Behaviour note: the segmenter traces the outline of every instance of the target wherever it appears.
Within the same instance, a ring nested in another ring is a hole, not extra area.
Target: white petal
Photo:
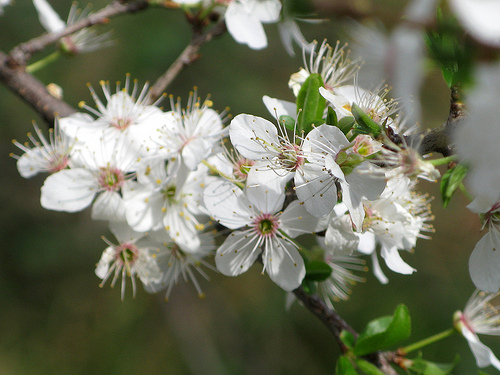
[[[263,96],[263,101],[267,109],[272,115],[278,119],[282,116],[285,115],[295,118],[297,114],[296,105],[295,103],[277,99],[269,97],[268,95]]]
[[[373,272],[381,284],[386,284],[390,281],[388,279],[383,272],[380,266],[376,252],[373,252],[371,256],[373,265]]]
[[[204,191],[204,202],[207,209],[213,217],[223,225],[231,229],[237,229],[251,223],[255,211],[251,208],[251,204],[240,189],[227,181],[218,180],[209,184]]]
[[[381,254],[385,261],[388,268],[395,272],[402,274],[411,274],[416,270],[408,265],[401,257],[396,247],[383,247],[381,250]]]
[[[240,114],[233,119],[229,127],[229,133],[232,145],[245,157],[254,160],[259,160],[270,156],[269,152],[263,145],[271,146],[280,144],[279,143],[276,126],[270,122],[262,118],[250,115]]]
[[[469,260],[469,270],[472,280],[477,288],[491,293],[495,293],[500,289],[500,233],[496,228],[492,227],[481,239],[477,244]]]
[[[253,49],[261,49],[267,47],[267,38],[261,22],[256,15],[254,15],[248,12],[244,5],[239,2],[233,1],[229,5],[225,14],[225,20],[229,32],[238,43],[246,44]]]
[[[364,254],[371,254],[375,251],[376,247],[376,241],[375,234],[371,232],[366,232],[364,233],[360,233],[359,236],[360,241],[359,242],[358,251]]]
[[[41,189],[41,204],[44,208],[58,211],[75,212],[80,211],[87,207],[91,204],[98,189],[97,181],[92,172],[80,168],[75,169],[63,170],[48,176]]]
[[[273,214],[277,212],[282,208],[285,198],[284,184],[270,184],[269,187],[263,184],[257,186],[253,184],[249,174],[247,182],[246,195],[249,201],[259,212]]]
[[[125,206],[123,200],[118,192],[106,191],[99,194],[92,207],[91,218],[94,220],[101,220],[118,221],[125,220]]]
[[[320,219],[312,215],[305,209],[304,205],[300,204],[299,201],[293,201],[287,207],[280,217],[280,228],[291,237],[294,238],[300,235],[308,233],[312,233],[320,229],[318,226]]]
[[[310,164],[306,164],[302,169],[301,173],[297,172],[295,175],[295,181],[297,197],[300,201],[304,202],[306,210],[313,215],[317,217],[321,217],[330,213],[337,202],[337,191],[334,178],[327,173],[323,172],[320,166]]]
[[[215,258],[215,262],[218,270],[223,274],[229,276],[236,276],[247,271],[252,264],[253,264],[261,252],[261,249],[258,245],[258,237],[249,235],[247,231],[243,232],[239,231],[235,231],[229,235],[217,251]]]
[[[359,236],[353,232],[352,223],[348,215],[344,215],[340,217],[335,217],[330,220],[325,235],[325,243],[334,250],[335,254],[342,254],[349,255],[358,249],[360,240]]]
[[[305,151],[322,154],[331,154],[333,158],[341,149],[349,144],[349,142],[342,131],[337,127],[324,124],[311,130],[306,137],[302,147]],[[309,158],[309,154],[305,155],[310,159]]]
[[[157,229],[161,226],[164,215],[162,208],[165,204],[164,199],[160,192],[156,192],[147,186],[136,183],[128,183],[123,190],[125,206],[126,221],[133,229],[139,232],[144,232],[153,229]]]
[[[109,247],[104,250],[98,263],[95,270],[95,274],[101,279],[105,278],[108,272],[110,263],[114,261],[114,249],[111,247]]]
[[[467,341],[472,352],[476,360],[477,366],[481,368],[491,365],[500,370],[500,361],[496,357],[489,347],[479,341],[479,339],[472,341],[468,339]]]
[[[110,221],[109,226],[110,230],[120,243],[127,242],[134,242],[138,239],[142,237],[144,234],[140,232],[135,231],[124,221]]]
[[[251,5],[250,11],[254,15],[262,22],[266,23],[277,22],[279,19],[282,6],[280,0],[248,0],[247,4]]]
[[[200,246],[201,242],[196,229],[196,225],[191,215],[187,210],[183,209],[178,205],[167,207],[166,215],[164,217],[163,223],[171,238],[180,246],[185,250],[189,252],[192,251],[196,251]]]
[[[47,31],[52,33],[61,31],[67,26],[46,0],[33,0],[33,3],[38,13],[40,23]]]
[[[303,260],[295,246],[285,241],[275,237],[270,239],[265,246],[265,250],[263,257],[264,266],[272,280],[283,289],[286,291],[291,291],[299,287],[305,275],[305,268]]]

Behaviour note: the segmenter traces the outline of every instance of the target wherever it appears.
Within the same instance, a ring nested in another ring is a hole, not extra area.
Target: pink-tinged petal
[[[487,292],[494,293],[498,292],[500,285],[500,232],[493,226],[481,239],[477,244],[470,257],[469,262],[469,270],[472,280],[478,289],[483,290]]]
[[[248,12],[245,6],[239,2],[233,0],[229,5],[225,14],[225,21],[229,32],[238,43],[246,44],[253,49],[262,49],[267,47],[267,38],[261,22],[256,16]]]
[[[299,201],[292,201],[285,210],[280,217],[280,228],[292,238],[296,237],[303,234],[315,232],[326,228],[318,227],[322,220],[312,215],[305,209],[304,205],[299,203]]]
[[[330,213],[337,202],[337,189],[335,185],[335,179],[327,173],[323,172],[321,167],[317,165],[307,164],[302,168],[302,171],[295,174],[295,179],[296,191],[298,199],[305,204],[305,207],[308,212],[317,217],[321,217]]]
[[[395,247],[383,247],[381,250],[381,254],[385,261],[388,268],[395,272],[402,274],[411,274],[416,270],[408,265],[401,257],[397,248]]]
[[[44,208],[57,211],[75,212],[83,210],[91,204],[98,189],[97,180],[92,172],[81,168],[73,169],[63,170],[49,176],[45,181],[41,189],[41,204]]]
[[[227,276],[236,276],[246,272],[255,261],[261,252],[258,236],[249,235],[248,231],[235,231],[228,236],[224,242],[219,248],[215,256],[215,261],[217,269],[223,274]]]
[[[240,228],[251,223],[255,211],[251,206],[251,204],[240,189],[231,183],[222,180],[218,180],[209,184],[204,191],[204,202],[207,209],[214,218],[223,225],[231,229],[235,229]]]
[[[283,240],[282,240],[275,237],[268,240],[265,245],[265,250],[262,257],[265,269],[273,281],[279,286],[286,291],[292,291],[300,286],[305,275],[305,268],[303,260],[295,246]]]
[[[252,160],[258,160],[269,157],[269,153],[264,146],[270,147],[279,145],[276,126],[267,120],[252,115],[240,114],[233,119],[229,127],[229,133],[232,145],[239,151],[242,156]]]
[[[91,217],[93,220],[97,220],[120,221],[125,220],[125,206],[123,200],[118,192],[112,191],[106,191],[99,194],[92,207]]]

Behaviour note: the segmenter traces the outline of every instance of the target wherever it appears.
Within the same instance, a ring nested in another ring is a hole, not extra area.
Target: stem
[[[399,351],[405,354],[409,353],[415,350],[417,350],[430,344],[434,343],[450,336],[458,332],[455,328],[450,328],[440,333],[434,335],[422,340],[410,345],[403,348],[400,348]]]
[[[456,155],[452,155],[450,156],[437,159],[427,160],[425,160],[429,163],[435,166],[443,165],[445,164],[449,164],[449,163],[457,160],[457,156]]]
[[[471,201],[475,200],[474,199],[474,198],[467,189],[463,183],[460,183],[459,187],[463,194]]]
[[[56,61],[61,55],[58,49],[56,51],[49,55],[33,63],[26,67],[26,72],[32,74],[50,64]]]
[[[214,166],[209,163],[205,160],[202,160],[201,163],[208,167],[210,171],[232,182],[236,185],[242,189],[246,186],[245,185],[243,182],[235,181],[235,179],[230,176],[227,175],[220,171]]]

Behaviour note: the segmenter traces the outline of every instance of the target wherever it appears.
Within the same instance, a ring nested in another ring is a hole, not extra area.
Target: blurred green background
[[[207,298],[199,300],[192,285],[181,284],[175,288],[168,303],[163,303],[163,295],[149,295],[139,287],[136,299],[132,299],[129,287],[125,301],[121,303],[119,288],[98,288],[99,280],[94,274],[94,267],[106,245],[99,237],[108,233],[105,223],[91,222],[89,211],[73,214],[48,211],[40,207],[39,198],[44,176],[26,180],[21,178],[9,153],[20,153],[10,142],[14,138],[24,142],[34,120],[44,126],[38,115],[5,88],[0,86],[0,144],[1,182],[0,239],[0,374],[332,374],[339,352],[334,339],[316,318],[298,304],[285,312],[285,294],[265,276],[261,276],[257,265],[239,278],[227,278],[210,272],[211,282],[200,281]],[[441,209],[437,185],[423,182],[418,187],[436,197],[433,203],[435,233],[432,241],[419,240],[415,253],[402,255],[418,272],[409,277],[386,271],[391,283],[381,286],[370,273],[367,282],[356,286],[350,300],[336,305],[340,314],[359,332],[370,319],[392,313],[397,303],[405,303],[413,316],[413,340],[420,339],[450,327],[452,312],[463,308],[473,289],[467,270],[468,256],[481,235],[478,218],[464,208],[467,202],[459,195],[453,199],[448,210]],[[180,11],[150,9],[135,15],[126,15],[113,20],[102,29],[113,29],[116,44],[112,48],[70,59],[64,58],[36,75],[43,83],[55,82],[64,89],[64,97],[74,107],[81,100],[92,101],[85,83],[89,82],[98,90],[98,80],[123,81],[127,72],[141,83],[156,80],[189,42],[191,32]],[[295,58],[290,58],[282,47],[275,24],[266,27],[270,47],[259,52],[234,42],[228,34],[202,47],[201,59],[183,71],[167,91],[184,99],[195,84],[201,96],[211,93],[215,108],[221,110],[229,106],[233,115],[245,112],[270,118],[261,100],[262,95],[294,100],[287,84],[289,76],[303,65],[300,50]],[[43,32],[30,0],[17,0],[0,19],[0,49],[6,52],[17,44]],[[425,127],[432,127],[446,120],[449,98],[438,68],[429,68],[422,95]],[[425,359],[451,362],[458,351],[462,359],[454,374],[468,375],[477,373],[474,360],[464,340],[458,336],[424,349]],[[339,38],[345,43],[344,19],[328,13],[319,16],[333,18],[320,24],[302,24],[307,40],[327,38],[332,44]],[[358,2],[360,6],[372,7],[389,28],[400,15],[405,1]],[[51,4],[65,17],[70,7],[69,1],[52,0]],[[483,341],[500,355],[499,339],[482,337]],[[100,9],[107,1],[94,1],[94,9]],[[34,61],[53,51],[49,49],[33,57]]]

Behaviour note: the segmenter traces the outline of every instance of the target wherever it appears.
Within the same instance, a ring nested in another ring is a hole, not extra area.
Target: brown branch
[[[446,122],[424,134],[419,150],[422,155],[432,152],[438,152],[445,156],[449,156],[453,154],[452,143],[453,134],[456,130],[457,126],[459,126],[464,114],[464,105],[459,87],[451,87],[450,109],[448,118]]]
[[[147,0],[137,0],[125,3],[118,1],[113,2],[104,8],[67,27],[59,33],[46,33],[27,42],[19,45],[13,49],[10,53],[12,60],[11,65],[17,64],[23,67],[33,54],[42,50],[47,46],[56,42],[63,37],[71,34],[84,28],[99,24],[104,24],[108,22],[109,18],[125,13],[130,13],[145,9],[149,5]]]
[[[13,67],[9,64],[10,58],[5,54],[0,51],[0,81],[4,83],[7,87],[20,97],[45,119],[48,123],[52,125],[56,114],[62,117],[68,116],[77,111],[63,101],[56,98],[49,93],[43,84],[32,75],[26,72],[23,67]]]
[[[150,102],[156,101],[177,76],[183,68],[191,64],[199,58],[198,52],[202,45],[216,37],[222,35],[226,30],[226,26],[223,20],[218,23],[208,31],[202,34],[195,34],[189,44],[172,64],[164,74],[158,78],[151,88],[149,93],[150,95]]]

